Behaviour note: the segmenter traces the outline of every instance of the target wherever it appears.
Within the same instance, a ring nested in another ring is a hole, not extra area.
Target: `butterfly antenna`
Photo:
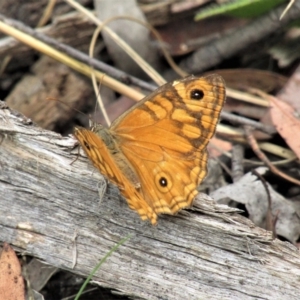
[[[77,109],[72,107],[68,104],[56,98],[51,97],[47,97],[46,100],[49,101],[55,101],[60,103],[66,106],[72,110],[77,112],[86,117],[89,119],[89,125],[93,124],[94,126],[95,122],[92,119],[90,115],[88,115]]]
[[[98,89],[97,82],[94,68],[91,65],[91,77],[93,86],[99,107],[101,111],[108,126],[110,126],[111,123],[104,106],[100,93],[100,89],[102,82],[102,80],[105,75],[103,75],[100,81],[99,87]],[[103,26],[104,25],[99,25],[95,30],[92,37],[89,49],[89,55],[92,59],[93,57],[96,42],[99,34]]]

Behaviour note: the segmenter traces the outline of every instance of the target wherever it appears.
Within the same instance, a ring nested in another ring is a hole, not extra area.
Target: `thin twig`
[[[248,142],[252,149],[258,157],[261,160],[268,166],[273,173],[295,184],[300,185],[300,181],[288,175],[281,171],[273,165],[264,153],[260,150],[257,142],[251,130],[251,127],[247,126],[244,126],[245,134],[246,137]]]
[[[41,29],[35,30],[21,22],[13,19],[7,18],[3,15],[0,14],[0,20],[14,28],[19,30],[53,47],[58,50],[62,51],[71,57],[77,60],[93,67],[97,70],[101,71],[114,78],[121,82],[123,82],[128,85],[132,84],[146,90],[150,91],[154,91],[157,87],[156,85],[148,83],[109,65],[95,59],[92,59],[87,55],[65,44],[61,43],[54,39],[41,33]]]
[[[231,165],[232,173],[231,171],[232,175],[233,182],[237,182],[244,174],[243,160],[244,158],[244,146],[239,144],[235,144],[233,147],[232,152],[232,167]]]
[[[274,230],[274,222],[272,212],[272,201],[270,192],[269,187],[266,181],[262,175],[254,169],[252,172],[254,174],[259,178],[266,191],[268,202],[268,208],[266,214],[266,230],[271,231],[274,237],[275,228]]]
[[[72,268],[73,270],[76,265],[78,256],[77,249],[76,241],[78,236],[78,232],[77,229],[75,229],[74,234],[72,239],[73,247],[73,252],[72,265],[71,269]]]
[[[25,44],[42,53],[43,53],[56,60],[89,77],[91,73],[91,68],[90,66],[77,61],[61,52],[60,52],[46,44],[27,34],[1,21],[0,22],[0,30],[4,33],[8,35],[12,36],[20,41]],[[99,80],[103,79],[103,84],[112,89],[137,101],[145,97],[141,92],[137,91],[107,75],[103,77],[104,74],[98,71],[95,71],[98,79]]]
[[[130,57],[134,57],[134,59],[139,66],[143,69],[145,73],[149,75],[152,79],[155,82],[159,85],[161,85],[165,83],[165,79],[157,72],[135,51],[122,39],[112,30],[108,27],[106,25],[103,29],[106,33],[110,35],[110,36],[118,46],[126,52]],[[64,0],[65,2],[69,4],[78,11],[82,12],[87,17],[98,26],[100,26],[104,23],[96,17],[93,13],[85,8],[79,3],[73,0]]]
[[[276,225],[278,220],[279,212],[281,211],[277,210],[275,217],[273,219],[273,226],[274,230],[273,231],[273,239],[275,239],[277,235],[276,230]]]
[[[241,27],[229,34],[226,34],[198,50],[184,60],[179,64],[183,69],[190,73],[196,73],[214,66],[218,64],[225,59],[231,57],[242,50],[252,45],[256,42],[264,39],[266,36],[278,31],[288,24],[299,19],[300,15],[300,1],[295,1],[293,9],[289,10],[284,18],[279,23],[279,18],[286,5],[284,4],[271,10],[267,13],[255,19],[246,25]]]
[[[260,130],[268,134],[272,134],[276,133],[276,131],[275,127],[269,125],[265,125],[259,122],[240,116],[235,115],[224,111],[222,111],[221,113],[221,117],[224,121],[225,120],[238,124],[243,125],[248,125],[255,128],[255,129]]]
[[[45,25],[49,20],[50,18],[56,3],[56,0],[49,0],[47,5],[43,12],[42,16],[38,22],[37,27],[41,27]]]
[[[287,5],[280,17],[279,20],[282,20],[283,18],[295,2],[295,0],[290,0],[289,4]]]

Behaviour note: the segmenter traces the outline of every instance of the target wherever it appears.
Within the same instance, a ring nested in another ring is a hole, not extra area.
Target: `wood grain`
[[[214,204],[209,198],[204,196],[198,197],[192,210],[182,212],[175,216],[162,216],[156,228],[140,220],[137,214],[129,209],[125,201],[120,198],[117,188],[108,185],[107,193],[99,206],[97,186],[102,177],[90,164],[86,158],[80,155],[78,160],[70,165],[77,154],[77,150],[71,151],[76,139],[72,137],[63,137],[50,131],[46,131],[34,126],[25,118],[2,106],[0,113],[0,129],[2,140],[0,147],[0,240],[7,242],[18,250],[43,260],[52,265],[86,277],[102,257],[122,238],[131,233],[131,238],[112,255],[103,265],[94,278],[99,285],[114,289],[133,298],[150,299],[298,299],[299,291],[300,258],[298,250],[290,244],[278,240],[272,241],[270,233],[256,227],[249,221],[236,213],[234,209]],[[72,269],[75,248],[77,253],[76,266]],[[76,249],[73,242],[74,233],[77,232]]]

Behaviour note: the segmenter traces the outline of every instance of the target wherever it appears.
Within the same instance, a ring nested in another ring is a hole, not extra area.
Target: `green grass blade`
[[[131,237],[129,234],[128,236],[124,238],[109,251],[100,261],[95,267],[85,281],[81,287],[79,291],[76,296],[75,300],[78,300],[79,298],[82,294],[87,285],[90,281],[91,279],[98,270],[102,264],[106,261],[106,259],[110,256],[123,244]]]
[[[288,0],[234,0],[236,1],[232,1],[219,5],[212,5],[198,12],[195,17],[195,21],[198,21],[202,19],[223,14],[231,15],[231,16],[243,18],[253,18],[265,13],[280,4]]]

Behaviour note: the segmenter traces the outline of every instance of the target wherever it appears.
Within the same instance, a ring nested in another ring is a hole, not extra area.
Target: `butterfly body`
[[[139,102],[116,120],[108,130],[99,124],[90,129],[75,128],[75,136],[96,168],[113,183],[117,185],[131,208],[137,211],[143,220],[148,219],[154,225],[157,221],[157,215],[162,213],[174,214],[183,208],[190,207],[197,192],[196,188],[204,178],[207,172],[207,145],[214,133],[225,98],[225,87],[222,79],[218,74],[200,78],[191,76],[181,80],[166,84]]]
[[[91,131],[95,133],[104,143],[103,147],[105,147],[106,146],[109,151],[109,152],[117,166],[120,170],[125,176],[135,187],[139,187],[139,181],[135,172],[122,152],[119,147],[117,137],[114,136],[112,131],[106,128],[100,124],[95,124],[91,129]],[[122,183],[115,182],[114,178],[109,178],[110,180],[111,181],[118,185],[118,187],[122,189]]]

